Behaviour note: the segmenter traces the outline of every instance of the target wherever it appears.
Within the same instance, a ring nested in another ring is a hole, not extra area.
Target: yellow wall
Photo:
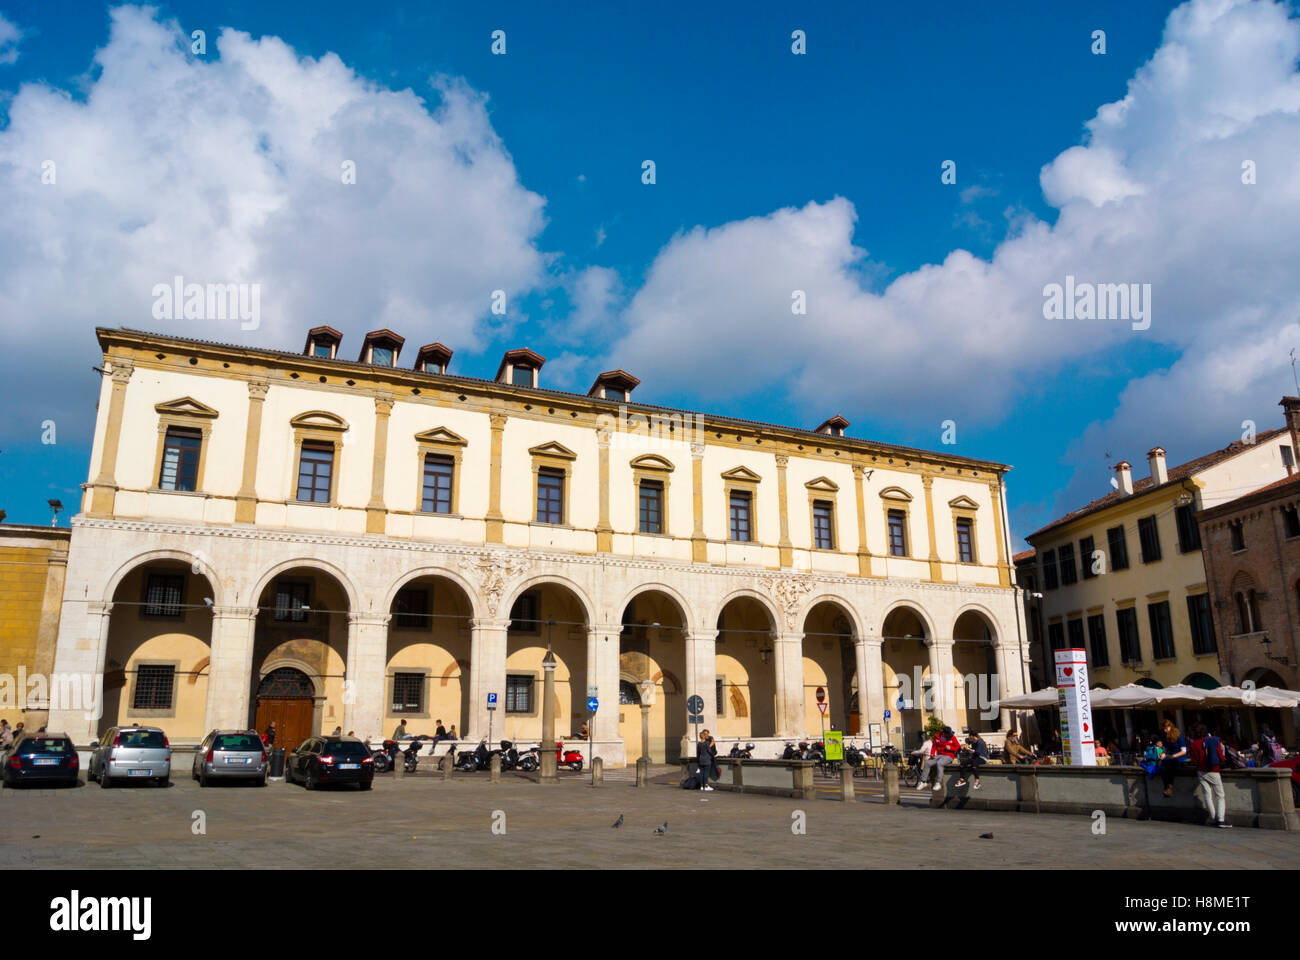
[[[0,525],[0,673],[13,677],[16,685],[20,667],[28,674],[49,674],[52,670],[67,559],[70,529]],[[48,713],[43,704],[24,713],[6,709],[4,713],[11,726],[21,720],[35,729],[44,724]],[[20,696],[26,692],[15,688],[15,693]]]

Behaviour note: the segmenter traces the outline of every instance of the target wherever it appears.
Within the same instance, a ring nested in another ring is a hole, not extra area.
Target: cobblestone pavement
[[[460,775],[450,783],[424,773],[400,781],[381,775],[370,793],[346,787],[307,792],[300,786],[273,781],[266,789],[232,784],[202,790],[186,776],[164,789],[136,783],[105,791],[97,787],[0,789],[0,868],[130,868],[175,867],[244,868],[332,867],[435,868],[475,867],[918,868],[1290,868],[1300,867],[1300,834],[1241,828],[1223,832],[1200,826],[1109,820],[1105,836],[1095,836],[1089,817],[929,810],[924,796],[906,797],[903,806],[885,806],[869,781],[857,788],[858,803],[832,801],[829,780],[822,799],[805,801],[678,789],[676,769],[657,766],[651,786],[639,790],[623,771],[610,771],[602,788],[592,788],[586,772],[547,787],[508,773],[501,784],[489,784],[486,774]],[[796,810],[806,814],[806,835],[791,832]],[[206,816],[206,835],[191,832],[196,810]],[[652,829],[667,820],[667,835],[655,836]],[[503,813],[505,834],[492,833]],[[625,824],[617,831],[610,826],[621,813]]]

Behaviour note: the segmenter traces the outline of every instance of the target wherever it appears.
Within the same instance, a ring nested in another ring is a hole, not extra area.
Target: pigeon
[[[662,826],[656,827],[653,833],[656,835],[662,835],[666,834],[668,826],[667,820]]]
[[[624,821],[624,817],[621,813],[617,820],[613,823],[612,828],[620,828]]]
[[[993,833],[985,833],[980,835],[980,839],[993,839],[994,837]]]

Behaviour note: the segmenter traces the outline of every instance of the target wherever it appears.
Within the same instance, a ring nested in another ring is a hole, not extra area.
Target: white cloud
[[[844,197],[677,235],[662,249],[625,313],[626,333],[607,356],[635,358],[635,373],[663,387],[714,399],[772,392],[773,384],[789,384],[789,400],[818,411],[886,408],[890,417],[926,424],[950,417],[979,422],[1000,419],[1041,385],[1109,352],[1159,342],[1180,356],[1171,369],[1130,383],[1109,422],[1097,424],[1069,453],[1081,465],[1105,445],[1135,442],[1138,457],[1155,441],[1191,457],[1235,439],[1231,424],[1259,416],[1261,427],[1277,423],[1276,399],[1291,383],[1284,350],[1297,338],[1289,324],[1300,314],[1300,274],[1293,261],[1300,242],[1300,183],[1295,159],[1300,148],[1300,26],[1280,4],[1225,0],[1194,0],[1171,13],[1161,47],[1134,77],[1123,100],[1101,107],[1087,127],[1086,143],[1065,149],[1042,169],[1042,189],[1060,213],[1052,226],[1015,212],[1008,237],[987,261],[961,250],[876,288],[862,280],[863,243],[892,224],[858,223],[855,207]],[[1151,283],[1154,312],[1150,330],[1134,332],[1129,321],[1044,321],[1042,288],[1069,275],[1094,283]],[[807,292],[808,315],[791,315],[791,291]],[[1242,184],[1242,162],[1255,162],[1259,182]],[[1134,457],[1127,446],[1114,455]]]
[[[163,329],[186,336],[297,350],[304,328],[325,321],[345,331],[345,356],[358,349],[362,331],[389,324],[418,344],[439,339],[471,352],[485,342],[492,290],[504,289],[512,302],[545,279],[545,258],[534,243],[544,225],[542,198],[522,188],[510,157],[490,125],[483,97],[454,80],[437,79],[429,107],[413,92],[382,89],[356,75],[334,55],[303,59],[282,41],[225,29],[216,41],[217,57],[193,58],[177,25],[154,20],[153,11],[124,6],[113,11],[110,40],[94,57],[101,70],[82,102],[42,84],[25,84],[9,103],[10,126],[0,132],[0,200],[7,226],[0,238],[0,305],[8,346],[0,357],[0,372],[10,387],[33,383],[33,348],[55,366],[39,372],[41,379],[83,372],[96,351],[89,330],[94,324]],[[243,334],[237,322],[158,321],[151,316],[152,287],[178,274],[195,283],[260,283],[262,329]],[[66,416],[83,419],[84,395],[73,395]],[[56,184],[41,183],[44,160],[55,162]],[[342,183],[343,162],[355,163],[356,183]]]
[[[9,65],[15,63],[19,56],[18,45],[23,35],[17,26],[0,13],[0,65]]]

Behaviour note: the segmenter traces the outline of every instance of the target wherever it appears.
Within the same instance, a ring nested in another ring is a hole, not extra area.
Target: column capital
[[[87,604],[87,610],[91,615],[108,616],[113,609],[114,605],[112,601],[92,601]]]
[[[702,442],[692,442],[690,445],[690,451],[693,460],[702,460],[705,450],[706,444]]]
[[[705,641],[708,642],[716,642],[720,631],[716,630],[699,630],[688,633],[683,632],[685,640],[693,642]]]
[[[778,468],[783,469],[788,466],[789,459],[789,455],[783,453],[775,454],[775,461]]]
[[[508,418],[507,414],[498,412],[489,414],[490,427],[495,430],[502,430]]]
[[[394,397],[390,392],[384,391],[380,391],[374,397],[374,401],[376,413],[381,416],[388,416],[394,404]]]
[[[510,618],[470,618],[468,621],[472,630],[481,631],[507,631],[511,622]]]
[[[926,638],[924,641],[925,646],[937,648],[950,648],[954,646],[954,640],[941,638]]]
[[[269,381],[265,379],[253,379],[248,381],[247,385],[250,399],[256,401],[263,401],[268,393],[269,387]]]
[[[349,624],[360,626],[378,626],[387,627],[392,617],[392,614],[362,613],[351,612],[347,614]]]
[[[241,619],[254,620],[258,611],[256,607],[245,607],[222,605],[216,605],[211,608],[214,619],[229,619],[236,620]]]
[[[795,643],[801,645],[804,639],[804,634],[801,632],[773,632],[771,636],[774,642],[781,643]]]
[[[113,357],[110,362],[111,364],[110,375],[114,383],[126,384],[129,380],[132,374],[134,367],[134,363],[132,359],[121,357]]]
[[[879,636],[866,636],[858,638],[856,642],[863,646],[880,648],[883,647],[884,638]]]

